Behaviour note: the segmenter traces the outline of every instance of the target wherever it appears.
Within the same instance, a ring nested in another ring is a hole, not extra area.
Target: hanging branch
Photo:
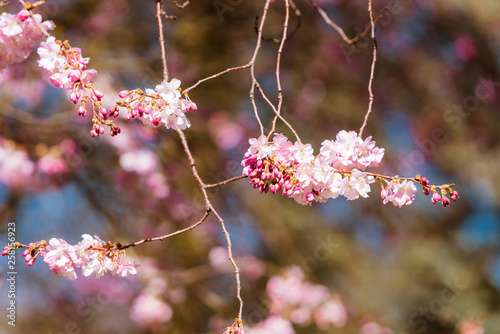
[[[159,35],[159,39],[161,51],[161,55],[163,68],[163,75],[165,80],[168,81],[169,74],[167,64],[165,47],[163,30],[162,15],[164,13],[162,9],[162,1],[160,0],[156,0],[156,16],[158,24]]]
[[[318,7],[314,0],[309,0],[314,9],[318,12],[325,22],[325,23],[337,31],[344,41],[346,43],[350,45],[354,45],[362,38],[371,31],[371,24],[361,33],[352,39],[348,37],[345,33],[343,29],[330,19],[326,13],[322,8]],[[374,20],[375,25],[383,16],[385,11],[389,10],[389,6],[385,6],[379,13]]]
[[[372,86],[374,75],[375,66],[377,54],[377,44],[375,38],[375,23],[374,23],[372,7],[371,0],[368,0],[368,11],[370,16],[371,30],[371,36],[373,43],[373,57],[371,67],[369,82],[368,86],[369,98],[369,103],[367,112],[365,115],[363,123],[359,131],[359,137],[362,138],[362,134],[365,127],[367,123],[368,118],[371,112],[374,98],[372,90]]]

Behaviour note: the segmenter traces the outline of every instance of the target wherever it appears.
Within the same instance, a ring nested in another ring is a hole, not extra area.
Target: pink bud
[[[433,195],[431,201],[433,204],[437,204],[436,203],[441,201],[441,196],[435,191],[434,190]]]
[[[152,123],[154,126],[158,126],[159,125],[161,121],[161,117],[157,116],[153,119]]]
[[[18,19],[19,19],[24,22],[26,20],[30,17],[29,11],[25,9],[22,10],[16,15]]]
[[[421,179],[422,185],[427,186],[429,185],[429,182],[427,178],[425,177],[421,177]]]
[[[131,92],[127,90],[123,90],[121,91],[120,91],[118,95],[119,95],[120,98],[124,98],[128,96]]]
[[[305,201],[312,202],[313,202],[315,197],[314,194],[315,193],[309,192],[311,193],[307,193],[305,199],[307,200]]]
[[[31,255],[32,254],[27,254],[25,257],[25,262],[27,262],[27,263],[31,261],[33,258]]]
[[[104,94],[98,90],[94,90],[95,95],[97,96],[100,101],[103,97],[104,95]]]
[[[80,96],[80,94],[79,90],[76,90],[74,88],[70,94],[70,99],[75,105],[78,101]]]
[[[382,199],[386,199],[386,198],[388,194],[387,189],[384,187],[382,187],[381,192],[381,197]]]
[[[6,246],[3,248],[2,255],[3,256],[7,255],[10,251],[10,246]]]
[[[59,73],[55,73],[50,77],[50,81],[52,82],[54,86],[59,87],[60,87],[62,83],[61,78],[60,80],[61,74]]]
[[[87,113],[84,103],[83,105],[82,103],[78,109],[78,115],[81,116],[85,117]]]
[[[448,197],[444,196],[443,195],[442,202],[442,206],[445,207],[449,205],[450,205],[450,201]]]

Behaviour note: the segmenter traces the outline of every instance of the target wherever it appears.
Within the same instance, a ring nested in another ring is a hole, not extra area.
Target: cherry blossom
[[[283,134],[275,134],[273,141],[268,144],[266,136],[249,139],[250,146],[246,153],[242,162],[243,174],[249,177],[251,182],[261,193],[270,191],[275,194],[280,192],[301,204],[309,204],[314,201],[323,202],[330,198],[335,198],[342,195],[351,200],[361,197],[367,197],[370,190],[370,184],[376,181],[374,177],[354,168],[359,165],[363,168],[378,165],[383,155],[383,150],[376,147],[374,142],[370,141],[370,137],[363,141],[357,137],[353,137],[354,132],[347,132],[343,130],[337,136],[337,141],[324,141],[319,155],[315,156],[312,146],[298,141],[292,144]],[[338,164],[342,159],[345,163]],[[341,166],[341,170],[334,166]],[[352,170],[345,169],[352,166]],[[349,163],[345,162],[350,159]]]
[[[24,245],[17,243],[4,247],[2,254],[4,256],[8,254],[12,248],[27,248],[23,253],[25,260],[29,266],[33,266],[39,254],[44,260],[42,261],[58,275],[60,275],[70,280],[75,280],[77,276],[75,269],[80,267],[84,276],[88,276],[95,274],[96,278],[100,278],[107,272],[124,277],[137,274],[135,260],[127,261],[125,255],[125,250],[119,249],[118,244],[113,244],[110,242],[105,242],[97,236],[93,237],[87,234],[83,234],[82,241],[75,245],[68,244],[65,240],[58,238],[51,238],[48,243],[44,240]]]
[[[34,13],[31,17],[29,11],[24,9],[15,15],[3,12],[0,16],[0,71],[10,64],[23,62],[32,53],[32,48],[38,44],[43,39],[43,34],[37,24],[47,31],[54,29],[55,25],[52,21],[46,21],[42,22],[42,16]]]
[[[181,94],[180,84],[180,80],[174,78],[169,83],[166,79],[156,86],[154,90],[146,87],[145,91],[138,89],[131,91],[124,90],[118,94],[124,101],[119,101],[112,108],[110,112],[117,113],[120,107],[124,107],[128,110],[126,118],[129,120],[138,116],[146,125],[158,126],[162,124],[167,128],[177,130],[184,130],[190,127],[191,123],[185,114],[190,110],[197,110],[196,104],[192,102],[186,94]]]
[[[104,96],[101,92],[93,87],[97,71],[93,69],[87,69],[86,66],[90,59],[82,57],[82,50],[76,47],[72,47],[67,41],[63,42],[55,39],[53,36],[49,36],[40,46],[37,50],[40,57],[38,61],[39,66],[45,69],[47,73],[51,74],[50,80],[54,86],[70,91],[70,100],[75,104],[80,103],[78,110],[78,115],[85,117],[87,114],[86,104],[89,100],[92,104],[92,111],[93,115],[92,120],[93,125],[91,131],[91,136],[98,136],[104,133],[103,125],[109,126],[111,135],[116,135],[122,131],[108,118],[119,116],[114,110],[107,111],[102,104],[102,99]]]
[[[427,179],[419,175],[412,179],[386,176],[380,174],[365,172],[366,167],[378,167],[384,154],[384,149],[377,147],[375,142],[368,136],[364,141],[353,131],[341,130],[337,135],[335,141],[327,140],[323,141],[319,154],[315,156],[312,146],[299,141],[292,143],[282,134],[275,134],[272,142],[268,142],[268,138],[264,135],[249,139],[250,146],[244,156],[242,163],[243,169],[242,174],[249,177],[249,182],[261,193],[271,192],[275,195],[279,192],[301,204],[306,205],[315,202],[324,202],[331,198],[343,196],[350,200],[368,197],[371,190],[370,185],[377,180],[382,184],[381,194],[384,204],[390,202],[399,207],[411,204],[414,200],[414,195],[417,189],[414,183],[422,184],[424,194],[428,195],[433,192],[432,203],[442,201],[444,207],[451,203],[447,195],[449,191],[450,197],[454,202],[459,197],[458,192],[452,189],[453,184],[438,186],[430,185]]]
[[[385,189],[385,191],[382,195],[384,205],[389,202],[401,208],[404,205],[410,205],[414,200],[417,189],[413,182],[405,180],[399,182],[395,181],[389,182]]]

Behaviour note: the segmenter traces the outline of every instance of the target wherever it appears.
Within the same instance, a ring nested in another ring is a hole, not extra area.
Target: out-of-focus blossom
[[[155,153],[148,149],[142,147],[142,149],[131,151],[121,154],[120,159],[120,164],[124,170],[129,171],[135,172],[139,174],[147,174],[151,172],[157,168],[158,162]]]
[[[134,301],[132,307],[130,311],[130,317],[133,321],[142,326],[147,327],[160,323],[166,322],[170,320],[173,314],[172,308],[165,302],[158,297],[154,295],[145,293],[147,294],[140,294]]]
[[[295,330],[293,328],[292,324],[288,321],[276,315],[273,315],[268,318],[257,325],[246,329],[246,334],[267,334],[271,333],[290,334],[295,334]]]
[[[0,182],[11,188],[29,186],[32,181],[33,174],[35,170],[35,163],[30,158],[26,152],[15,148],[12,144],[0,138]]]

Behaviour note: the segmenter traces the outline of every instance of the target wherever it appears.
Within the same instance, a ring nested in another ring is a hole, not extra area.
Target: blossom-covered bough
[[[281,114],[283,97],[281,91],[280,62],[284,44],[286,40],[290,5],[297,14],[298,10],[292,1],[285,0],[285,19],[276,60],[276,82],[278,89],[278,103],[273,104],[255,77],[255,64],[261,45],[263,30],[271,0],[266,0],[257,31],[256,45],[251,60],[246,64],[226,69],[202,80],[182,91],[180,79],[169,79],[163,36],[162,21],[166,15],[162,9],[161,1],[157,0],[156,12],[159,27],[164,79],[154,88],[123,90],[118,94],[119,100],[112,106],[103,106],[103,93],[94,87],[98,71],[86,68],[90,59],[83,57],[82,50],[56,38],[47,32],[56,26],[50,21],[42,22],[41,16],[32,12],[36,6],[22,2],[25,8],[17,14],[3,13],[0,18],[0,69],[26,59],[36,45],[41,42],[37,50],[39,57],[38,63],[50,77],[52,84],[69,92],[69,99],[75,104],[79,104],[77,111],[79,116],[87,116],[89,104],[92,112],[92,127],[90,133],[93,137],[104,134],[104,126],[109,127],[111,136],[120,134],[121,130],[112,120],[118,117],[121,110],[125,109],[127,121],[138,117],[147,126],[162,126],[176,131],[189,161],[189,165],[203,195],[205,211],[202,217],[192,225],[166,235],[149,238],[123,245],[117,242],[105,242],[98,237],[84,234],[81,241],[74,246],[59,238],[34,242],[27,245],[17,242],[5,247],[1,255],[7,255],[15,249],[25,249],[23,255],[28,265],[32,267],[39,255],[55,274],[73,280],[77,278],[76,268],[80,268],[84,276],[95,275],[97,279],[108,273],[124,277],[138,273],[135,261],[126,257],[126,249],[150,242],[163,240],[191,230],[202,224],[211,213],[219,222],[227,244],[228,257],[233,266],[236,282],[236,296],[239,301],[236,322],[223,333],[229,334],[244,333],[242,318],[243,302],[241,295],[240,270],[232,254],[231,239],[224,220],[210,201],[207,189],[216,187],[245,178],[261,193],[283,194],[301,204],[322,202],[342,196],[350,200],[369,197],[371,185],[377,182],[382,186],[380,194],[384,204],[391,203],[399,208],[413,203],[417,190],[416,184],[421,185],[424,195],[431,195],[432,203],[440,202],[444,208],[459,197],[452,184],[431,185],[425,176],[418,175],[411,177],[387,176],[370,171],[381,163],[385,150],[377,146],[371,135],[363,139],[362,135],[373,106],[372,85],[376,60],[376,47],[374,31],[374,20],[370,0],[368,6],[373,44],[373,59],[369,81],[369,106],[362,125],[358,132],[341,130],[334,139],[326,137],[316,155],[311,144],[302,142],[290,123]],[[250,145],[242,160],[243,175],[213,184],[207,184],[201,178],[184,132],[191,124],[186,113],[197,109],[197,105],[189,99],[188,93],[202,83],[228,73],[249,68],[251,80],[250,98],[261,135],[248,140]],[[266,135],[255,101],[255,89],[274,113],[270,131]],[[275,130],[278,119],[284,122],[296,137],[294,142]],[[337,301],[324,298],[325,308],[338,308]],[[333,23],[319,7],[311,0],[313,5],[327,22]],[[334,24],[334,28],[347,38],[340,28]],[[322,317],[327,318],[327,311],[322,312]],[[41,43],[44,34],[47,38]]]

